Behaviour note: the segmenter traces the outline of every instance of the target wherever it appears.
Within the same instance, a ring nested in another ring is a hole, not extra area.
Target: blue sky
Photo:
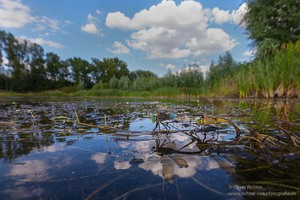
[[[161,76],[169,69],[175,72],[186,65],[196,62],[205,72],[212,60],[217,60],[220,55],[227,51],[231,52],[235,60],[240,61],[250,60],[251,56],[249,46],[250,42],[244,34],[245,30],[238,24],[247,7],[243,0],[200,0],[196,1],[146,0],[0,0],[0,29],[12,33],[18,38],[25,38],[42,45],[46,52],[53,52],[57,54],[63,59],[74,57],[80,57],[89,61],[94,57],[101,59],[107,57],[117,57],[126,62],[130,71],[140,69],[149,70]]]

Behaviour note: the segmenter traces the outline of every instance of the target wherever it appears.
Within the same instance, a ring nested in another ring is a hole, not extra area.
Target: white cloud
[[[88,33],[97,35],[98,33],[99,35],[100,31],[97,27],[96,24],[91,23],[87,23],[89,24],[85,24],[84,26],[81,26],[81,30]]]
[[[90,14],[89,13],[87,17],[88,21],[85,25],[81,26],[81,30],[87,33],[96,35],[101,36],[102,36],[102,32],[99,26],[98,27],[99,22],[97,18],[97,17],[94,16]],[[96,14],[100,14],[100,13],[96,11]]]
[[[130,51],[127,47],[120,42],[119,41],[115,41],[112,47],[114,48],[112,49],[106,49],[109,51],[114,54],[128,54]]]
[[[214,7],[216,8],[213,8],[212,13],[214,17],[214,21],[218,24],[222,24],[229,21],[230,19],[231,21],[231,13],[230,15],[229,11],[220,10],[218,7]]]
[[[55,42],[51,40],[47,40],[43,38],[40,37],[36,38],[28,38],[24,36],[20,36],[22,37],[19,37],[19,39],[23,40],[25,39],[33,43],[34,43],[38,44],[42,46],[43,45],[48,45],[49,47],[58,48],[64,48],[64,46],[62,44]]]
[[[42,31],[47,30],[45,29],[49,29],[53,31],[54,32],[58,31],[59,29],[59,22],[56,20],[43,16],[36,16],[35,19],[37,28],[35,29]]]
[[[186,44],[189,49],[194,52],[194,55],[199,56],[205,54],[213,53],[219,51],[226,51],[230,50],[238,44],[238,42],[225,32],[221,29],[215,28],[209,28],[206,30],[206,34],[205,36],[201,38],[197,38],[195,37],[190,39],[190,41]]]
[[[119,12],[109,13],[108,14],[106,18],[106,24],[109,28],[113,28],[128,29],[132,29],[130,23],[130,19],[127,17],[122,13],[118,11]]]
[[[176,66],[172,64],[168,64],[167,63],[166,68],[171,70],[176,68]]]
[[[29,23],[33,22],[35,19],[30,13],[30,8],[27,6],[23,4],[18,0],[1,0],[0,3],[0,25],[1,27],[10,28],[19,28],[24,26]]]
[[[222,24],[228,22],[232,22],[238,25],[240,25],[240,23],[242,19],[246,13],[248,9],[247,3],[243,3],[237,10],[234,10],[230,12],[229,11],[221,10],[217,7],[213,8],[211,12],[212,16],[211,15],[211,20],[218,24]],[[244,26],[242,23],[241,26]]]
[[[21,28],[28,24],[32,24],[35,26],[34,30],[37,31],[46,31],[44,30],[55,32],[59,30],[59,21],[49,18],[45,16],[35,16],[31,14],[31,10],[28,6],[24,4],[19,0],[1,0],[0,3],[0,27],[11,28]]]
[[[131,37],[126,40],[128,47],[146,52],[149,58],[170,58],[172,59],[185,58],[189,56],[197,56],[205,54],[225,51],[230,50],[238,43],[221,29],[215,28],[209,28],[209,20],[211,16],[211,10],[203,9],[200,2],[192,1],[183,1],[178,5],[173,1],[163,1],[158,4],[150,7],[149,9],[145,9],[138,12],[131,18],[127,17],[123,13],[119,12],[108,13],[106,20],[106,26],[110,28],[118,28],[124,30],[133,30]],[[223,15],[230,15],[228,11],[216,10]],[[224,22],[218,18],[218,22]]]
[[[247,3],[243,3],[243,5],[242,3],[238,10],[234,10],[232,13],[232,19],[235,24],[239,24],[243,27],[245,26],[244,24],[240,24],[242,19],[247,12],[248,8],[248,7]]]

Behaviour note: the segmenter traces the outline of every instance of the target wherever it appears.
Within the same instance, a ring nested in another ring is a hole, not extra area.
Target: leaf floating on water
[[[187,161],[177,155],[173,156],[170,156],[177,165],[181,168],[187,168],[188,166],[188,165]]]
[[[88,136],[83,138],[83,139],[90,140],[94,138],[92,136]]]
[[[144,160],[140,158],[135,158],[135,157],[131,159],[130,162],[131,163],[143,163],[144,161]]]
[[[230,163],[231,162],[225,161],[223,160],[218,157],[213,157],[216,162],[218,163],[219,167],[227,172],[227,173],[232,174],[235,172],[234,166]]]

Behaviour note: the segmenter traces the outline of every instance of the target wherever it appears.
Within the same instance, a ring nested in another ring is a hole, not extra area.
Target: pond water
[[[298,100],[250,100],[222,99],[168,100],[83,99],[7,98],[1,98],[0,103],[0,199],[253,199],[277,198],[282,199],[296,199],[300,197],[300,139],[300,105]],[[154,131],[156,125],[155,116],[157,112],[166,112],[173,116],[168,118]],[[204,118],[205,124],[201,124]]]

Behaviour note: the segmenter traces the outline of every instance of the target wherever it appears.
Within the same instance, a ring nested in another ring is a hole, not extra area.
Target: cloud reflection
[[[48,164],[43,161],[39,160],[27,160],[29,161],[25,161],[20,165],[13,165],[13,166],[10,170],[10,172],[6,175],[9,176],[18,176],[18,180],[19,179],[23,181],[42,181],[50,178],[48,172],[47,174],[47,170],[51,167]]]
[[[102,153],[95,153],[97,154],[93,154],[91,157],[91,160],[93,160],[98,164],[103,164],[105,162],[106,158],[106,154]]]
[[[114,168],[118,170],[121,170],[128,169],[132,166],[129,162],[129,161],[120,162],[116,160],[115,162],[114,160]]]
[[[174,134],[170,136],[161,135],[156,138],[156,140],[151,140],[135,141],[131,143],[123,142],[127,145],[119,145],[122,146],[133,149],[134,157],[143,159],[145,161],[137,166],[140,168],[147,171],[151,171],[153,175],[159,176],[171,182],[174,176],[177,176],[181,178],[189,178],[194,176],[197,172],[218,169],[224,170],[228,173],[232,173],[234,171],[234,167],[227,161],[217,157],[209,156],[205,156],[199,152],[204,152],[206,149],[211,148],[213,144],[206,143],[205,140],[211,141],[210,140],[215,137],[205,137],[196,141],[196,139],[192,140],[189,136],[182,134]],[[126,167],[130,168],[132,166],[127,162],[116,162],[114,164],[115,168],[126,169]]]
[[[65,144],[61,143],[57,144],[56,144],[49,146],[47,146],[39,148],[34,149],[35,154],[36,153],[39,152],[48,152],[53,153],[59,151],[65,151]]]
[[[41,188],[37,188],[19,187],[17,188],[8,189],[4,191],[3,192],[3,193],[8,195],[9,197],[9,199],[17,200],[26,199],[34,199],[38,196],[40,196],[45,193],[45,190]]]

